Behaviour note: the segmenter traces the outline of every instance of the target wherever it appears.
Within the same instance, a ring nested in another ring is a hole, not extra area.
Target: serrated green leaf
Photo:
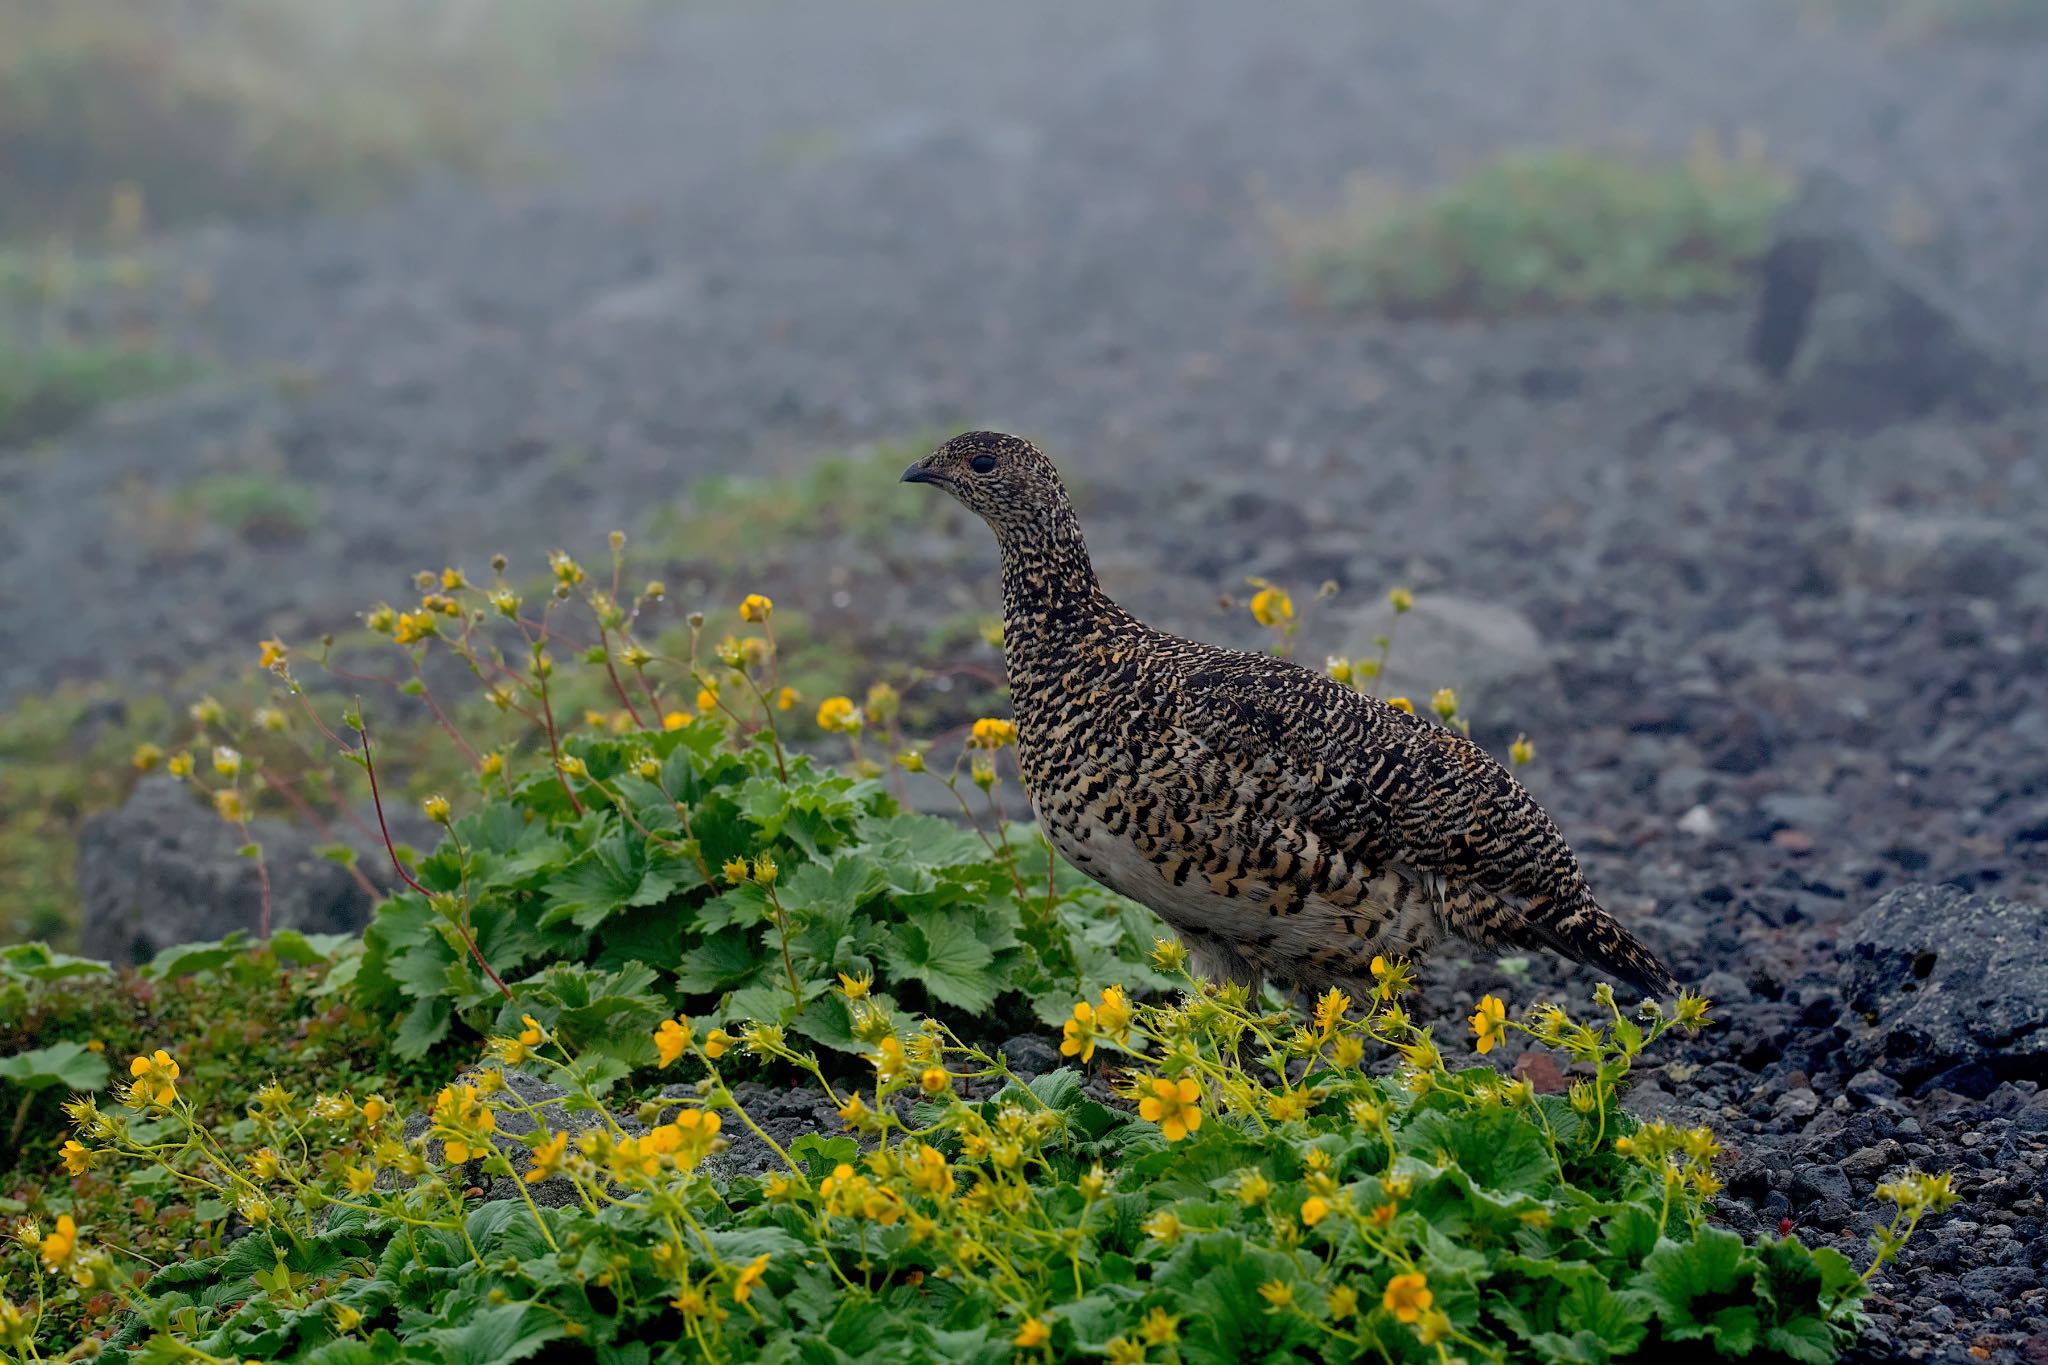
[[[85,1044],[68,1040],[0,1058],[0,1078],[22,1089],[33,1091],[56,1087],[82,1092],[96,1091],[106,1086],[110,1078],[109,1068],[103,1056],[90,1050]]]
[[[988,971],[994,956],[969,925],[945,915],[924,913],[913,916],[910,922],[900,926],[883,948],[884,958],[896,979],[919,982],[934,999],[968,1012],[979,1012],[991,1006],[1001,990]]]

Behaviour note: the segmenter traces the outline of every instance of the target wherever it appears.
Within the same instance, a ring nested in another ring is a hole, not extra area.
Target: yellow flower
[[[556,550],[549,553],[549,561],[554,576],[559,584],[567,586],[582,582],[585,576],[583,569],[564,551]]]
[[[1255,593],[1250,602],[1251,613],[1261,626],[1270,627],[1280,626],[1294,619],[1294,610],[1291,598],[1284,590],[1268,586]]]
[[[223,723],[225,716],[225,711],[221,703],[210,696],[204,696],[188,708],[188,714],[195,723],[203,728],[217,726]]]
[[[1261,1206],[1269,1199],[1273,1191],[1273,1184],[1262,1172],[1250,1171],[1239,1177],[1235,1191],[1240,1201],[1249,1207]]]
[[[681,710],[673,710],[666,713],[662,718],[662,726],[665,731],[673,731],[681,729],[691,723],[692,717],[689,712]]]
[[[850,1000],[864,999],[869,995],[873,982],[872,973],[864,973],[858,976],[853,976],[843,972],[837,974],[843,994]]]
[[[851,733],[858,731],[862,724],[861,716],[850,698],[842,695],[829,697],[821,703],[816,712],[816,722],[820,728],[828,732]]]
[[[64,1143],[60,1153],[66,1170],[74,1177],[81,1176],[91,1169],[97,1158],[98,1154],[73,1138]]]
[[[1476,1010],[1468,1019],[1477,1037],[1476,1050],[1483,1055],[1500,1043],[1505,1038],[1505,1004],[1497,997],[1490,994],[1483,997]]]
[[[1401,587],[1397,587],[1389,591],[1388,600],[1396,614],[1404,614],[1413,608],[1414,598],[1411,590]]]
[[[750,872],[748,860],[740,856],[735,856],[723,862],[722,871],[727,880],[736,884],[742,883],[748,880]]]
[[[214,794],[214,802],[217,812],[224,821],[238,825],[244,822],[246,813],[240,794],[232,789],[224,789]]]
[[[366,1122],[373,1126],[379,1124],[389,1111],[389,1106],[380,1098],[374,1096],[362,1102],[361,1113]]]
[[[906,1173],[912,1188],[919,1193],[944,1201],[952,1196],[956,1187],[956,1180],[942,1153],[927,1144],[919,1143],[906,1163]]]
[[[972,746],[992,751],[1013,744],[1016,739],[1016,728],[1014,722],[1003,719],[983,717],[973,723],[969,742]]]
[[[1051,1327],[1047,1320],[1041,1317],[1033,1317],[1025,1321],[1013,1338],[1013,1345],[1021,1349],[1032,1349],[1045,1345],[1051,1338]]]
[[[446,825],[452,817],[452,806],[446,797],[436,794],[422,800],[422,813],[433,823]]]
[[[742,620],[751,623],[765,623],[769,620],[773,610],[773,601],[764,595],[756,593],[745,597],[740,606],[740,613]]]
[[[1439,1310],[1432,1310],[1424,1314],[1416,1329],[1419,1341],[1424,1345],[1433,1345],[1442,1340],[1450,1334],[1452,1326],[1448,1315]]]
[[[534,1149],[531,1155],[532,1165],[523,1176],[524,1182],[531,1184],[541,1182],[561,1174],[569,1136],[564,1132],[557,1133]]]
[[[1525,765],[1532,761],[1535,754],[1535,747],[1525,734],[1518,734],[1509,749],[1511,763],[1516,766]]]
[[[712,1030],[707,1036],[702,1048],[709,1059],[716,1060],[723,1056],[734,1040],[724,1029],[718,1028]]]
[[[345,1182],[350,1191],[359,1195],[368,1193],[374,1188],[375,1174],[367,1165],[353,1164],[346,1167],[344,1171]]]
[[[744,1268],[740,1271],[732,1290],[732,1297],[737,1302],[746,1302],[755,1287],[760,1282],[770,1261],[770,1254],[764,1253],[755,1258]]]
[[[1107,1343],[1106,1358],[1111,1365],[1143,1365],[1146,1359],[1146,1349],[1143,1343],[1127,1336],[1118,1336]]]
[[[775,881],[778,873],[778,867],[771,855],[765,853],[755,856],[752,867],[752,875],[754,880],[764,886],[772,885]]]
[[[137,1056],[132,1059],[129,1070],[133,1079],[130,1092],[130,1103],[148,1107],[169,1108],[175,1097],[175,1083],[180,1073],[179,1065],[164,1049],[158,1049],[149,1057]]]
[[[484,753],[479,761],[479,769],[481,774],[486,777],[496,776],[503,771],[505,762],[503,754],[497,751],[491,751]]]
[[[138,771],[145,772],[152,771],[163,763],[165,755],[161,747],[153,743],[146,742],[137,746],[131,757],[131,763]]]
[[[1314,1020],[1317,1030],[1326,1036],[1333,1032],[1343,1020],[1352,1003],[1350,997],[1340,989],[1332,987],[1317,1000],[1314,1010]]]
[[[42,1259],[49,1269],[55,1270],[72,1262],[77,1250],[77,1227],[71,1214],[63,1214],[58,1217],[55,1229],[40,1241],[39,1248]]]
[[[654,1035],[660,1066],[666,1068],[682,1057],[692,1042],[692,1032],[688,1026],[677,1019],[664,1020]]]
[[[394,634],[395,641],[403,646],[415,643],[436,633],[439,627],[430,613],[422,611],[418,613],[403,612],[398,614]]]
[[[1114,1039],[1121,1044],[1127,1043],[1132,1020],[1132,1013],[1123,986],[1113,985],[1104,989],[1094,1010],[1094,1025],[1100,1034]]]
[[[1353,681],[1354,673],[1352,662],[1345,657],[1332,655],[1325,659],[1325,673],[1337,682],[1348,684]]]
[[[1096,1044],[1093,1007],[1085,1000],[1074,1005],[1070,1018],[1063,1024],[1063,1039],[1059,1050],[1062,1056],[1078,1056],[1084,1064],[1092,1060]]]
[[[1319,1196],[1310,1198],[1304,1202],[1299,1212],[1300,1219],[1304,1226],[1313,1227],[1327,1216],[1331,1207],[1327,1200]]]
[[[1154,1306],[1140,1324],[1140,1333],[1148,1344],[1155,1346],[1165,1346],[1178,1342],[1178,1316],[1169,1314],[1162,1307]]]
[[[1425,1277],[1419,1273],[1406,1273],[1392,1277],[1385,1289],[1382,1301],[1384,1308],[1400,1322],[1410,1324],[1416,1323],[1433,1302],[1433,1293],[1428,1289]]]
[[[1144,1222],[1143,1228],[1149,1237],[1167,1245],[1172,1245],[1178,1241],[1184,1229],[1176,1214],[1170,1211],[1162,1211],[1153,1215]]]
[[[212,765],[218,775],[231,778],[240,773],[242,766],[242,755],[231,746],[220,745],[213,748]]]
[[[194,760],[189,752],[181,752],[170,757],[166,766],[168,771],[172,776],[182,778],[190,776],[194,769]]]
[[[1158,1124],[1169,1143],[1183,1140],[1199,1128],[1202,1118],[1199,1106],[1200,1090],[1194,1079],[1184,1077],[1177,1081],[1162,1077],[1151,1077],[1140,1080],[1139,1111],[1141,1118]]]
[[[251,1172],[259,1179],[266,1180],[275,1178],[280,1172],[280,1162],[276,1153],[267,1147],[256,1152],[250,1159]]]
[[[1436,690],[1432,697],[1431,706],[1436,715],[1445,720],[1452,720],[1458,713],[1458,702],[1454,689],[1448,688],[1441,688]]]
[[[281,732],[286,728],[287,720],[284,712],[274,707],[262,706],[254,709],[251,713],[251,720],[258,728],[270,732]]]
[[[919,1083],[921,1091],[926,1095],[935,1096],[949,1090],[951,1086],[951,1078],[949,1073],[941,1067],[928,1067],[920,1074]]]
[[[267,670],[286,660],[288,649],[279,639],[272,638],[261,641],[259,647],[259,668]]]
[[[1294,1301],[1293,1288],[1281,1280],[1273,1280],[1260,1284],[1258,1293],[1276,1310],[1285,1310],[1291,1307]]]
[[[1356,1291],[1347,1286],[1339,1285],[1331,1289],[1326,1296],[1326,1303],[1332,1320],[1340,1321],[1354,1315],[1358,1306],[1358,1297]]]
[[[800,695],[794,687],[782,686],[774,695],[774,702],[777,710],[786,712],[794,709],[800,700]]]
[[[1387,705],[1412,716],[1415,712],[1415,708],[1411,700],[1406,697],[1392,697],[1387,700]]]
[[[701,687],[697,695],[696,704],[699,712],[707,714],[717,709],[719,704],[719,692],[715,685],[706,685]]]
[[[927,766],[922,752],[914,749],[909,749],[896,754],[895,761],[899,767],[908,772],[917,773],[926,771]]]
[[[644,755],[636,761],[634,771],[639,778],[650,783],[657,782],[661,774],[661,765],[652,755]]]

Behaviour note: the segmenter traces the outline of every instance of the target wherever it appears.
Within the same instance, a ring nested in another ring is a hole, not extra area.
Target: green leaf
[[[110,1078],[109,1068],[103,1056],[93,1052],[83,1044],[67,1040],[0,1059],[0,1078],[30,1092],[57,1086],[79,1092],[96,1091],[106,1086]]]
[[[163,949],[151,962],[140,969],[144,977],[160,981],[167,981],[217,970],[242,954],[248,946],[247,934],[237,929],[217,942],[176,945]]]
[[[706,939],[685,953],[677,973],[677,984],[680,989],[695,994],[720,994],[743,985],[757,977],[765,968],[764,960],[757,952],[744,931],[729,928]]]
[[[1839,1358],[1840,1346],[1834,1332],[1824,1320],[1816,1317],[1803,1317],[1769,1328],[1763,1335],[1763,1344],[1768,1351],[1806,1365],[1830,1365]]]
[[[487,1306],[470,1312],[461,1326],[430,1331],[423,1335],[438,1350],[445,1365],[513,1365],[565,1333],[568,1327],[561,1314],[536,1306],[517,1302]]]
[[[935,1000],[971,1012],[985,1011],[993,1003],[1002,989],[988,970],[994,960],[991,950],[977,937],[971,925],[943,914],[923,913],[897,929],[882,951],[895,980],[919,982]]]
[[[109,973],[112,969],[107,963],[54,951],[48,944],[37,941],[0,947],[0,977],[14,977],[46,982],[77,976]]]
[[[1723,1328],[1716,1318],[1703,1318],[1698,1309],[1717,1314],[1737,1288],[1752,1276],[1757,1265],[1738,1234],[1724,1229],[1701,1227],[1690,1242],[1663,1241],[1652,1251],[1632,1285],[1647,1295],[1670,1340],[1696,1339]],[[1730,1322],[1726,1330],[1741,1331],[1741,1324]],[[1747,1330],[1755,1336],[1753,1316]]]

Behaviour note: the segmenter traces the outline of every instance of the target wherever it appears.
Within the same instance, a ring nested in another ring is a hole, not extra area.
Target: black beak
[[[944,482],[920,461],[909,466],[900,478],[902,483],[929,483],[936,484]]]

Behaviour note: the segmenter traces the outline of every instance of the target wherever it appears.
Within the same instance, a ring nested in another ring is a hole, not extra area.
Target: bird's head
[[[1033,443],[1016,436],[986,431],[973,431],[956,436],[910,467],[903,473],[902,482],[931,484],[943,488],[990,525],[1002,538],[1008,533],[1047,527],[1071,512],[1063,486],[1050,460]]]

